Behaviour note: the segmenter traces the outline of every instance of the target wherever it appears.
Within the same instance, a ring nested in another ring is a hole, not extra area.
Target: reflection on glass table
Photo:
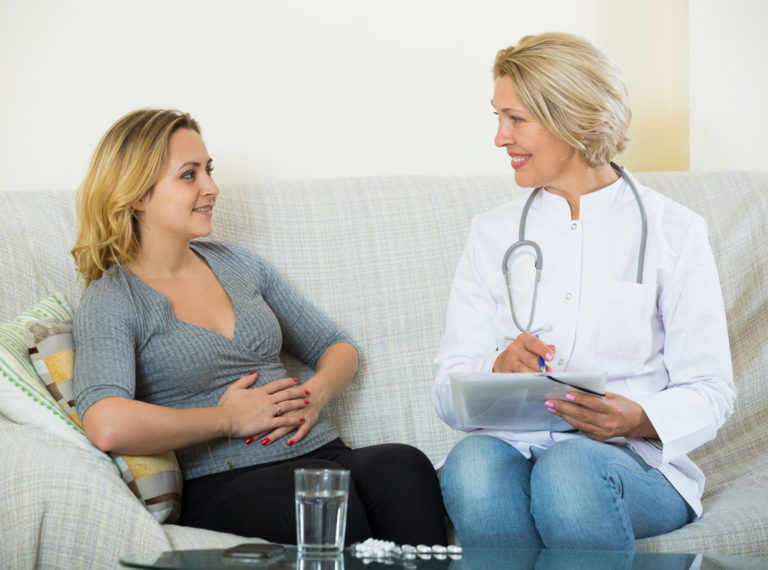
[[[488,548],[466,548],[461,555],[439,555],[389,556],[378,559],[358,557],[353,550],[347,549],[339,557],[309,558],[299,556],[295,546],[286,546],[285,552],[269,558],[241,561],[223,557],[223,549],[193,550],[130,554],[120,558],[122,566],[133,568],[177,570],[253,569],[288,570],[381,570],[386,568],[393,570],[400,568],[408,570],[483,570],[491,568],[502,568],[516,570],[596,570],[708,570],[723,569],[744,570],[768,568],[768,558],[726,555],[630,552],[498,549]]]

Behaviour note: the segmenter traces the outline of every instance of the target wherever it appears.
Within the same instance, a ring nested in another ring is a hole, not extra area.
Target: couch
[[[439,421],[431,404],[432,362],[440,340],[450,283],[466,238],[471,216],[521,194],[512,177],[386,177],[224,184],[215,210],[213,238],[247,245],[270,259],[302,292],[352,336],[361,349],[361,366],[349,388],[326,412],[352,447],[384,442],[407,442],[421,448],[435,463],[445,456],[460,435]],[[768,250],[763,242],[768,226],[768,173],[728,172],[638,172],[637,179],[698,211],[707,219],[725,300],[738,396],[735,412],[715,439],[692,454],[707,476],[702,518],[668,535],[638,541],[639,550],[768,555],[768,333]],[[124,553],[180,549],[226,547],[243,541],[242,537],[159,523],[136,499],[110,462],[48,430],[0,417],[0,504],[6,505],[0,518],[0,558],[4,567],[114,567]],[[81,291],[69,251],[75,236],[74,190],[0,193],[0,321],[8,322],[39,300],[56,291],[76,307]],[[309,375],[303,365],[287,357],[288,369],[301,379]]]

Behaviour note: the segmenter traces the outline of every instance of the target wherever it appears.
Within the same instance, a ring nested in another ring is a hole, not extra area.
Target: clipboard
[[[577,391],[604,398],[607,374],[603,372],[551,372],[544,373],[451,373],[450,381],[457,421],[461,427],[467,429],[486,428],[516,431],[569,431],[575,428],[549,411],[543,402],[549,399],[564,399],[567,393]]]

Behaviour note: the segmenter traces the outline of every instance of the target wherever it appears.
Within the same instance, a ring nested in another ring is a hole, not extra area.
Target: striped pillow
[[[32,321],[51,318],[66,320],[72,318],[72,312],[62,295],[55,294],[29,308],[12,321],[0,325],[0,413],[16,423],[39,428],[52,432],[66,440],[90,452],[96,452],[106,461],[110,460],[90,443],[80,425],[64,412],[46,388],[35,370],[29,356],[26,338],[26,324]]]

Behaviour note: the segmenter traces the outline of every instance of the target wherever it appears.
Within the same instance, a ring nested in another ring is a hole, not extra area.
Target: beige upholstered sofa
[[[361,367],[349,390],[327,411],[351,446],[391,441],[409,442],[423,449],[434,462],[446,454],[458,437],[434,413],[431,400],[431,363],[439,343],[451,279],[465,241],[471,216],[520,194],[511,177],[381,177],[375,178],[224,185],[216,208],[214,237],[248,245],[274,262],[301,291],[353,336],[361,350]],[[722,280],[738,394],[735,413],[715,439],[693,455],[708,477],[702,519],[665,536],[639,541],[639,550],[768,555],[768,246],[768,173],[638,173],[638,179],[705,215]],[[0,416],[0,560],[5,568],[45,567],[84,568],[117,566],[120,553],[222,547],[242,541],[241,537],[158,523],[131,493],[110,462],[54,433]],[[81,292],[69,253],[75,231],[74,190],[0,193],[0,320],[6,322],[51,293],[60,291],[75,307]],[[303,378],[308,373],[291,362],[292,369]]]

